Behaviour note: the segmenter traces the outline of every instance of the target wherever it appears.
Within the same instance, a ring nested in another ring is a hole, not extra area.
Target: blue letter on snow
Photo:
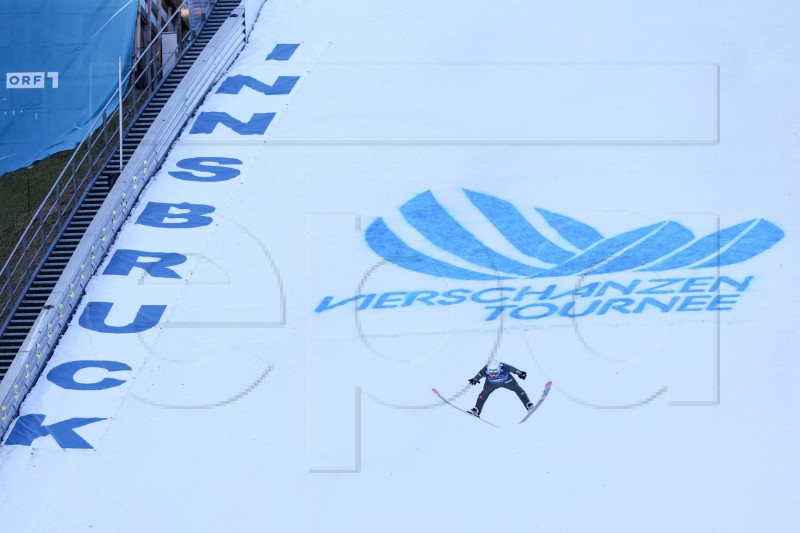
[[[134,267],[138,267],[144,270],[149,275],[153,277],[163,278],[182,279],[181,276],[169,267],[176,266],[185,262],[188,258],[181,254],[138,251],[139,250],[117,249],[102,274],[104,275],[120,275],[125,276],[129,275]],[[155,258],[159,261],[151,262],[137,261],[141,257],[150,258]]]
[[[210,217],[204,216],[215,211],[213,206],[201,204],[192,204],[184,202],[179,204],[154,202],[149,202],[145,207],[143,211],[136,221],[137,224],[160,228],[178,228],[182,229],[199,227],[209,225],[214,220]],[[170,213],[171,208],[189,210],[185,213]],[[183,219],[183,222],[177,222],[167,223],[166,219]]]
[[[72,418],[47,426],[43,424],[46,415],[40,414],[31,414],[20,416],[4,445],[18,445],[29,446],[38,438],[51,435],[60,447],[67,449],[94,449],[90,444],[74,431],[74,429],[96,422],[104,420],[106,418]]]
[[[240,171],[234,168],[218,165],[241,165],[242,161],[238,159],[225,157],[195,157],[181,160],[176,164],[180,168],[205,173],[211,173],[212,177],[206,177],[200,176],[192,172],[182,172],[178,171],[168,173],[175,178],[188,181],[203,182],[217,182],[229,180],[239,175]],[[204,162],[217,163],[217,165],[204,165]]]
[[[133,369],[126,364],[114,361],[95,361],[84,360],[80,361],[72,361],[58,365],[48,372],[47,379],[62,388],[70,390],[102,390],[116,387],[126,382],[122,380],[111,378],[104,378],[94,383],[82,383],[75,381],[75,375],[81,370],[87,368],[99,368],[107,370],[110,372],[117,371],[130,371]]]
[[[246,86],[265,95],[285,95],[290,93],[299,79],[299,76],[279,76],[273,85],[269,85],[249,76],[239,75],[235,75],[225,79],[216,93],[221,94],[238,94],[242,88]]]
[[[225,112],[207,112],[205,111],[200,114],[190,130],[190,134],[208,134],[212,133],[217,125],[221,124],[231,129],[240,135],[257,135],[264,134],[274,117],[276,113],[255,113],[248,122],[242,122]]]
[[[272,51],[268,55],[265,60],[272,60],[285,61],[290,59],[293,54],[297,49],[301,45],[298,43],[296,44],[276,44]]]
[[[149,329],[157,325],[166,309],[166,305],[142,305],[137,313],[134,321],[124,326],[110,326],[105,323],[113,305],[113,302],[88,302],[84,310],[79,319],[79,325],[87,329],[99,332],[120,334],[127,333],[138,333]]]

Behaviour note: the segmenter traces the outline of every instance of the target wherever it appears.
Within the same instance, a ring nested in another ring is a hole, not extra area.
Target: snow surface
[[[797,333],[798,187],[798,6],[791,2],[560,2],[444,0],[383,3],[272,0],[265,4],[249,44],[228,73],[273,83],[277,76],[300,76],[290,95],[265,95],[246,87],[237,95],[212,93],[200,111],[224,111],[244,122],[255,112],[277,113],[265,135],[241,136],[221,125],[211,135],[185,132],[146,191],[112,248],[181,253],[180,280],[151,277],[136,268],[128,276],[96,275],[46,371],[73,360],[114,360],[130,365],[131,372],[80,371],[75,379],[89,384],[110,376],[127,382],[103,391],[67,391],[41,378],[21,412],[47,414],[46,424],[76,417],[106,418],[76,430],[94,449],[61,449],[51,436],[0,448],[0,530],[136,532],[145,531],[482,531],[502,525],[529,531],[796,531],[798,503]],[[550,240],[573,252],[578,250],[544,223],[536,207],[581,220],[607,237],[672,219],[699,236],[762,217],[786,234],[777,244],[744,262],[715,268],[496,281],[463,281],[406,270],[376,255],[364,239],[367,228],[380,217],[408,245],[449,264],[491,273],[433,245],[402,217],[400,206],[428,190],[468,231],[506,257],[529,263],[466,198],[464,188],[512,202]],[[489,319],[488,303],[401,306],[410,292],[534,287],[571,291],[593,282],[682,279],[671,287],[706,292],[719,276],[748,284],[727,310],[615,312],[572,319],[562,317]],[[478,423],[436,400],[432,386],[466,409],[480,390],[466,382],[492,356],[528,371],[523,387],[536,399],[548,379],[555,383],[548,399],[524,425],[519,401],[502,389],[490,398],[482,415],[503,428]],[[100,333],[80,326],[77,319],[89,301],[115,303],[106,322],[124,326],[143,304],[167,306],[158,326],[137,334]],[[148,201],[213,205],[212,224],[192,229],[154,228],[135,223]],[[240,175],[228,181],[200,182],[173,178],[178,162],[195,156],[241,159]],[[331,305],[359,295],[392,293],[378,309]],[[301,43],[290,61],[264,61],[276,43]]]

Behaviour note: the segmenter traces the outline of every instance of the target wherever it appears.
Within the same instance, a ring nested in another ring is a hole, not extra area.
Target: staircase
[[[119,148],[117,148],[87,191],[61,232],[52,248],[17,304],[0,336],[0,380],[5,375],[51,293],[82,237],[107,196],[114,182],[121,172],[119,161]],[[181,57],[153,95],[141,113],[124,134],[122,143],[123,165],[127,163],[153,122],[180,82],[220,27],[242,0],[218,0],[196,38]]]

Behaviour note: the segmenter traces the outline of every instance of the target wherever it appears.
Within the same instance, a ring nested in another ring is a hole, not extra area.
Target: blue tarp
[[[117,90],[118,78],[118,57],[122,58],[124,72],[130,68],[135,28],[137,5],[134,0],[82,0],[78,2],[65,2],[61,0],[31,0],[27,2],[13,2],[4,0],[0,9],[0,175],[25,166],[56,152],[75,147],[86,134],[94,119]]]

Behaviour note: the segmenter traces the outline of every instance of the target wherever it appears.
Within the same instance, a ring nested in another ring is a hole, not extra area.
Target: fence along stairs
[[[116,178],[121,172],[118,146],[97,174],[63,227],[39,268],[28,283],[8,317],[0,335],[0,380],[4,377],[14,359],[89,225],[107,196]],[[145,134],[180,82],[208,43],[235,8],[239,6],[241,0],[218,0],[210,12],[199,33],[155,91],[153,95],[125,133],[122,142],[122,163],[124,167],[141,142]]]

